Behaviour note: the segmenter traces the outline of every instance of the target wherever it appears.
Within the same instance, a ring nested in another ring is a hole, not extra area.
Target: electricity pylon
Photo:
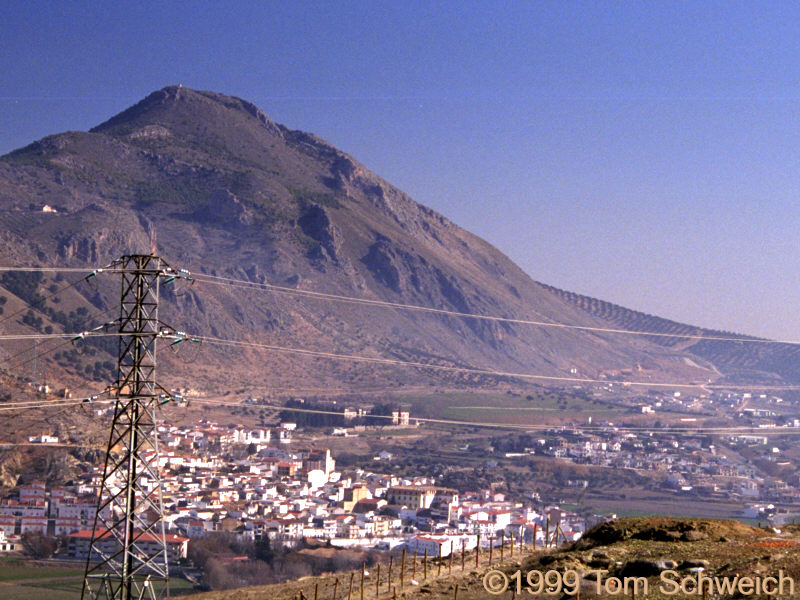
[[[169,595],[168,555],[163,515],[162,484],[159,474],[156,409],[170,397],[156,382],[156,346],[158,338],[175,338],[175,332],[158,321],[159,282],[192,277],[184,270],[177,271],[168,266],[158,257],[150,255],[126,255],[105,270],[121,273],[121,286],[118,351],[114,411],[94,525],[88,550],[81,600],[150,600]]]

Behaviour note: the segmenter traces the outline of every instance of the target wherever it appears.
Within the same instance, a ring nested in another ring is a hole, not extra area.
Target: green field
[[[392,399],[402,403],[411,404],[411,416],[421,416],[438,419],[518,425],[558,424],[568,417],[571,421],[578,415],[604,419],[616,418],[625,413],[628,409],[624,407],[618,407],[604,400],[589,400],[574,396],[566,392],[536,392],[524,395],[495,392],[489,393],[467,392],[447,392],[407,397],[397,397]]]
[[[47,577],[80,577],[83,573],[83,569],[75,565],[53,566],[34,566],[27,561],[19,558],[0,558],[0,582],[23,580],[42,577],[45,572]]]
[[[61,565],[51,563],[43,565],[19,558],[0,558],[0,600],[76,600],[80,598],[84,570],[74,563]],[[186,580],[177,578],[170,582],[171,595],[181,595],[192,591],[192,586]]]

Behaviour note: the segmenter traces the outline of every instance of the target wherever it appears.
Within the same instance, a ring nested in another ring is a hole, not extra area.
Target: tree
[[[57,538],[39,534],[30,533],[22,534],[22,542],[25,552],[34,558],[40,559],[47,558],[53,555],[58,547],[58,542]]]
[[[271,564],[274,558],[275,554],[271,548],[271,544],[267,534],[263,534],[260,539],[256,541],[254,549],[254,557],[257,559]]]

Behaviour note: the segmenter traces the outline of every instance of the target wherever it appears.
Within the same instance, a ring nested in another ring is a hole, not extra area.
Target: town
[[[407,410],[345,407],[336,419],[323,409],[325,426],[315,421],[315,410],[334,406],[300,402],[297,422],[279,419],[270,425],[224,425],[204,417],[190,424],[163,422],[157,429],[159,451],[142,454],[142,463],[160,471],[164,511],[165,539],[169,561],[202,578],[202,569],[191,563],[191,546],[220,535],[243,544],[265,544],[274,549],[291,549],[318,542],[334,548],[368,551],[400,551],[435,557],[503,544],[502,539],[538,546],[577,540],[590,526],[616,517],[613,511],[592,510],[588,504],[566,502],[564,494],[510,493],[493,486],[469,489],[444,482],[418,465],[416,471],[396,473],[393,453],[376,447],[371,463],[340,467],[328,445],[332,440],[390,431],[416,434],[426,429],[425,419],[413,417]],[[684,498],[739,502],[741,508],[737,517],[779,526],[799,519],[800,484],[794,466],[796,459],[786,438],[799,423],[780,415],[786,412],[783,399],[764,395],[757,399],[731,395],[701,399],[661,393],[642,403],[640,398],[628,399],[628,413],[670,413],[703,415],[725,408],[751,432],[694,433],[656,426],[642,427],[591,418],[493,438],[490,446],[464,444],[457,450],[490,470],[523,464],[532,458],[617,473],[630,472],[647,476],[665,493]],[[57,559],[87,560],[103,476],[103,464],[82,463],[80,475],[63,485],[47,485],[41,481],[25,481],[0,501],[0,553],[30,553],[30,539],[40,537],[57,541],[48,547]],[[60,441],[54,431],[42,431],[27,438],[30,445],[57,446]],[[580,501],[591,482],[578,477],[562,482],[564,490],[574,489]],[[99,547],[111,552],[114,539],[100,537]],[[97,406],[93,409],[99,417],[110,417],[112,409]],[[240,406],[259,407],[261,400],[251,398]],[[159,539],[141,540],[156,547]]]
[[[282,423],[274,437],[268,428],[222,427],[206,420],[190,426],[159,426],[161,453],[142,456],[145,465],[158,466],[161,472],[168,553],[171,561],[186,559],[190,541],[226,531],[240,539],[255,541],[269,539],[273,546],[291,546],[308,538],[329,541],[332,546],[389,549],[400,547],[433,557],[475,548],[479,539],[485,548],[504,537],[539,544],[576,540],[586,528],[605,516],[589,520],[555,506],[535,506],[507,500],[502,494],[486,490],[459,491],[441,486],[431,477],[402,478],[389,473],[357,469],[337,470],[335,459],[327,448],[294,447],[292,435],[296,430],[295,423]],[[0,498],[0,550],[21,551],[20,539],[27,535],[52,536],[65,539],[64,558],[87,559],[102,475],[102,464],[83,473],[71,486],[48,487],[40,481],[21,485],[13,497]],[[44,443],[58,441],[48,435],[38,437]]]

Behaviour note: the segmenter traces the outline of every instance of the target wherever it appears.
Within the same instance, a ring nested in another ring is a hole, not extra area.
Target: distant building
[[[393,505],[406,506],[411,509],[426,509],[431,507],[435,499],[437,499],[446,504],[458,501],[458,494],[456,490],[445,488],[438,488],[434,486],[396,486],[388,489],[386,495],[388,502]]]
[[[446,557],[453,553],[461,552],[462,546],[465,551],[473,550],[477,544],[477,535],[465,534],[455,536],[441,535],[426,535],[420,534],[409,539],[407,543],[408,552],[416,552],[418,556],[427,554],[430,557]]]
[[[68,535],[68,557],[84,561],[88,557],[92,534],[92,530],[84,530]],[[167,547],[168,562],[174,562],[187,557],[189,538],[179,536],[172,534],[166,534],[165,539]],[[137,547],[139,552],[146,555],[152,555],[159,552],[160,546],[159,536],[147,533],[143,533],[137,537]],[[112,555],[119,551],[120,547],[116,538],[107,530],[99,538],[100,551],[107,555]]]
[[[40,443],[44,444],[53,443],[58,443],[60,438],[51,435],[43,434],[39,436],[34,436],[28,437],[28,443]]]
[[[7,537],[5,531],[2,529],[0,529],[0,552],[13,552],[17,550],[19,545],[18,539],[16,538]]]
[[[392,411],[392,423],[395,425],[408,426],[410,422],[410,411]]]

